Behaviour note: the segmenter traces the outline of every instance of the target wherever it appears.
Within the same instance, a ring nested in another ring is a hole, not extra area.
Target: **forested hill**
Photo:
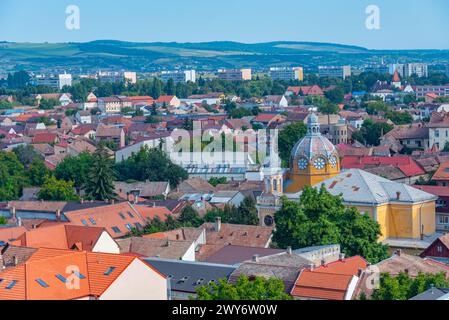
[[[113,68],[118,69],[126,69],[144,72],[177,67],[186,67],[201,70],[214,70],[218,68],[245,67],[251,67],[257,69],[266,68],[270,66],[290,66],[297,65],[307,67],[314,67],[318,65],[340,65],[345,64],[358,65],[374,63],[379,63],[383,59],[390,62],[403,60],[433,62],[449,62],[449,51],[433,50],[413,50],[403,51],[370,50],[362,47],[328,43],[294,42],[281,41],[277,42],[247,44],[243,43],[225,41],[194,43],[157,42],[147,43],[128,42],[111,40],[100,40],[84,43],[20,43],[0,42],[0,71],[7,71],[24,69],[30,71],[56,68],[54,69],[80,70],[84,71]]]

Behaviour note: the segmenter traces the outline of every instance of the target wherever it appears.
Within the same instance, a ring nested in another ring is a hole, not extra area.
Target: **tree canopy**
[[[411,278],[406,272],[402,272],[394,277],[387,273],[382,273],[380,277],[379,288],[374,289],[371,299],[374,300],[407,300],[429,289],[433,286],[441,288],[449,288],[449,281],[444,273],[433,274],[425,273],[419,273],[416,278]]]
[[[114,185],[115,173],[113,169],[113,162],[110,158],[108,153],[104,147],[99,146],[96,151],[93,155],[90,170],[89,168],[85,191],[88,196],[93,199],[102,201],[114,199],[116,196],[114,189]]]
[[[50,176],[46,178],[46,179],[37,195],[38,199],[42,200],[51,201],[75,201],[79,199],[75,191],[74,187],[73,182],[69,182],[62,180],[57,180],[54,176]]]
[[[341,197],[331,195],[323,185],[319,190],[308,186],[303,189],[299,202],[283,199],[281,209],[275,213],[276,230],[273,235],[273,240],[278,247],[284,248],[290,246],[296,249],[315,245],[340,244],[342,252],[349,256],[360,255],[372,263],[375,263],[387,257],[387,247],[377,242],[381,233],[379,224],[366,215],[361,215],[356,208],[348,208],[343,205]]]
[[[235,284],[228,283],[227,279],[219,279],[218,283],[214,282],[197,288],[196,293],[197,295],[196,300],[257,300],[261,301],[272,300],[292,300],[291,296],[284,292],[285,287],[283,282],[279,279],[273,278],[266,279],[261,277],[257,277],[253,280],[243,275],[241,275]]]
[[[295,144],[303,137],[304,137],[307,132],[307,128],[303,122],[296,122],[286,126],[280,130],[278,139],[278,143],[279,155],[281,159],[283,167],[287,167],[289,162],[290,158],[291,151]]]
[[[150,180],[151,181],[169,181],[171,186],[175,187],[182,181],[188,178],[188,175],[185,169],[173,163],[166,153],[156,148],[150,148],[145,147],[135,154],[120,163],[116,164],[116,170],[118,174],[118,179],[121,181],[131,180],[142,181]]]

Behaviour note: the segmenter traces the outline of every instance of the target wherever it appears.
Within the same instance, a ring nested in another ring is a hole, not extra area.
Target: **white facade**
[[[191,70],[181,71],[175,70],[177,71],[162,71],[161,74],[161,79],[165,82],[166,82],[170,79],[172,79],[175,83],[182,82],[186,82],[190,81],[192,82],[196,82],[196,72],[195,70]]]
[[[146,264],[141,259],[136,258],[131,263],[122,273],[106,290],[99,298],[99,300],[168,300],[168,290],[169,288],[167,279],[158,272]]]
[[[102,233],[95,244],[91,252],[107,253],[120,254],[120,249],[118,245],[115,241],[109,234],[108,232],[104,231]]]
[[[302,67],[294,67],[290,68],[284,67],[286,68],[278,67],[274,67],[269,69],[269,74],[272,80],[285,80],[283,81],[297,80],[302,81],[304,76],[303,69]]]

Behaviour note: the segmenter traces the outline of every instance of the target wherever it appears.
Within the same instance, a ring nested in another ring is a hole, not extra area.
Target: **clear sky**
[[[329,42],[364,46],[373,49],[449,49],[449,1],[444,0],[267,0],[11,0],[0,0],[0,40],[23,42],[81,42],[102,39],[110,39],[146,42],[162,41],[193,42],[226,40],[250,43],[284,40],[297,41]],[[368,30],[365,26],[366,15],[365,10],[368,5],[377,5],[380,10],[380,30]],[[80,30],[68,30],[65,25],[67,16],[65,12],[68,5],[77,5],[80,9]]]

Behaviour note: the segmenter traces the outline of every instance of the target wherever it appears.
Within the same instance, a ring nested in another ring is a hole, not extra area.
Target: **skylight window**
[[[6,288],[7,289],[12,289],[18,281],[17,280],[13,280]]]
[[[126,220],[126,218],[123,213],[119,212],[119,216],[124,220]]]
[[[121,233],[121,231],[117,226],[113,226],[111,229],[116,233]]]
[[[74,274],[80,279],[85,279],[85,276],[77,271],[74,271],[73,274]]]
[[[56,276],[61,282],[66,283],[67,281],[67,279],[63,276],[60,274],[56,274]]]
[[[116,268],[117,267],[112,266],[108,268],[104,274],[105,276],[109,276]]]
[[[132,225],[131,224],[127,224],[125,225],[128,230],[131,231],[132,229]]]
[[[129,211],[127,212],[130,218],[134,218],[134,215]]]
[[[41,286],[44,288],[48,288],[49,286],[46,282],[41,279],[36,279],[35,281]]]
[[[86,226],[88,225],[87,221],[83,219],[81,219],[82,224]]]
[[[89,221],[94,225],[96,225],[96,221],[92,218],[89,218]]]

